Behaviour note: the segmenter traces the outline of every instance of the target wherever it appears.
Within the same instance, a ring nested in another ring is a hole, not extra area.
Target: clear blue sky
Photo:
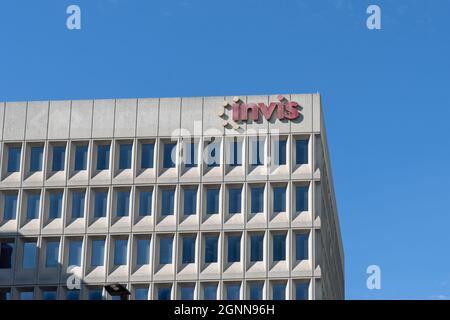
[[[331,155],[346,257],[346,291],[349,299],[394,298],[450,298],[450,231],[450,168],[449,120],[450,116],[450,32],[449,23],[450,1],[446,0],[307,0],[82,0],[1,0],[0,5],[0,100],[76,99],[139,97],[225,95],[303,92],[320,92],[323,96]],[[79,4],[82,11],[82,28],[79,32],[66,30],[66,7],[71,4]],[[366,27],[366,9],[369,4],[378,4],[382,10],[382,31],[369,31]],[[373,263],[382,268],[382,291],[366,290],[366,267]]]

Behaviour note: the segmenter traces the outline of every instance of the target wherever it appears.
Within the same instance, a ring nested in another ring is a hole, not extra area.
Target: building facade
[[[344,259],[320,96],[316,94],[289,94],[281,96],[261,96],[18,102],[0,103],[0,299],[111,299],[103,285],[118,283],[125,285],[134,299],[344,299]]]

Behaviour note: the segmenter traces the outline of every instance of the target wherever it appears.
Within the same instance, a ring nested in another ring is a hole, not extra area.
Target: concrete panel
[[[0,140],[3,139],[3,128],[4,118],[5,104],[4,102],[0,102]]]
[[[159,123],[159,136],[165,136],[170,137],[174,134],[179,133],[180,123],[180,114],[181,98],[165,98],[160,100]]]
[[[136,133],[136,121],[137,103],[137,99],[116,99],[115,120],[115,126],[114,135],[117,137],[134,137]]]
[[[299,108],[301,116],[298,119],[291,121],[291,133],[310,133],[312,130],[312,116],[313,112],[312,107],[312,94],[293,94],[289,100],[297,102],[300,106]]]
[[[49,116],[48,131],[48,139],[66,139],[69,137],[70,121],[70,113],[71,101],[51,101],[50,104]]]
[[[183,129],[181,133],[184,136],[200,136],[202,133],[202,121],[203,101],[202,97],[195,97],[191,98],[183,98],[181,105],[181,128]]]
[[[114,125],[114,118],[115,100],[110,99],[110,100],[94,100],[93,119],[92,138],[96,138],[113,137]]]
[[[71,119],[70,130],[70,135],[72,139],[87,139],[91,137],[92,128],[93,100],[79,100],[77,101],[72,101]]]
[[[223,122],[225,119],[220,117],[219,114],[224,108],[223,107],[225,100],[223,97],[204,97],[203,116],[203,128],[205,136],[210,136],[223,135],[224,131]],[[224,117],[230,116],[231,120],[231,115],[230,108],[227,112]],[[233,102],[230,98],[229,103]]]
[[[321,98],[320,94],[314,94],[312,95],[313,109],[313,131],[316,132],[320,132],[321,130],[321,117],[322,111]]]
[[[138,101],[137,127],[136,134],[138,137],[151,136],[157,136],[158,124],[159,99],[139,99]]]
[[[7,102],[5,108],[3,138],[5,140],[23,140],[25,131],[26,112],[27,104],[26,102]]]
[[[32,102],[29,102],[27,111],[26,130],[25,134],[27,139],[33,140],[42,139],[46,139],[47,135],[48,115],[49,105],[49,101],[36,101]]]
[[[236,135],[243,134],[246,132],[247,126],[246,122],[239,121],[235,122],[232,119],[232,113],[231,106],[233,103],[234,96],[225,96],[223,100],[229,103],[226,110],[225,109],[226,116],[222,117],[223,118],[228,121],[232,125],[228,125],[224,127],[224,131],[225,135]],[[240,98],[245,102],[247,97],[243,96],[238,97]],[[231,126],[233,125],[237,125],[236,129]]]

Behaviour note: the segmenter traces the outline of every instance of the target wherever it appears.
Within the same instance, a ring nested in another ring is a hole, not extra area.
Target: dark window
[[[209,214],[215,214],[219,213],[219,201],[220,189],[218,188],[211,188],[207,189],[207,196],[206,203],[207,201],[206,207],[207,205],[206,213]]]
[[[250,300],[262,300],[263,296],[263,283],[257,282],[250,284]]]
[[[278,143],[278,165],[286,165],[286,152],[287,140],[279,140]]]
[[[298,165],[307,164],[308,162],[308,140],[303,139],[300,139],[296,140],[296,164]]]
[[[193,285],[184,285],[180,287],[180,296],[181,300],[193,300],[194,298],[194,292],[195,286]]]
[[[260,138],[259,137],[255,139],[251,139],[251,165],[256,166],[265,164],[264,163],[264,141]]]
[[[34,146],[36,147],[31,147],[30,154],[30,172],[35,172],[42,171],[43,155],[43,147],[41,146]]]
[[[275,187],[273,190],[273,197],[274,195],[273,204],[273,211],[277,213],[286,211],[286,187]]]
[[[88,146],[86,145],[79,145],[75,146],[75,159],[74,170],[77,171],[86,170],[87,168],[87,160]]]
[[[300,233],[296,234],[295,238],[296,244],[295,242],[296,248],[296,260],[307,260],[308,258],[308,234],[307,234]]]
[[[114,265],[118,266],[127,264],[127,254],[128,240],[124,239],[117,239],[115,240],[114,261]]]
[[[80,218],[84,217],[85,196],[85,191],[77,191],[72,193],[72,217],[73,219]]]
[[[286,298],[286,284],[282,283],[275,283],[277,284],[273,284],[272,289],[273,300],[285,300]]]
[[[153,168],[154,164],[154,144],[152,143],[146,143],[141,145],[141,168],[144,169]]]
[[[4,205],[3,220],[6,221],[12,220],[16,219],[17,205],[17,197],[18,197],[17,193],[8,193],[4,195]]]
[[[165,287],[159,287],[158,290],[158,300],[170,300],[171,298],[171,287],[163,286]]]
[[[120,144],[119,147],[119,168],[120,170],[129,169],[131,168],[132,156],[132,145],[131,143],[129,144]]]
[[[203,299],[206,300],[217,300],[217,284],[205,284],[203,290]]]
[[[172,262],[172,252],[173,238],[171,237],[165,237],[160,239],[160,251],[159,249],[160,257],[160,264],[171,264]]]
[[[29,193],[27,196],[27,214],[26,216],[28,220],[37,219],[39,215],[40,198],[40,194],[38,193]]]
[[[174,213],[174,203],[175,191],[173,190],[162,190],[161,198],[162,202],[161,207],[161,213],[163,216],[168,215],[173,215]]]
[[[95,191],[94,196],[94,216],[95,218],[106,217],[107,209],[107,207],[108,191]]]
[[[65,146],[54,146],[53,149],[52,169],[52,171],[56,172],[59,171],[64,171],[65,163]]]
[[[8,159],[7,172],[10,173],[17,172],[20,170],[21,152],[21,147],[9,147],[8,150]]]
[[[129,215],[130,191],[119,191],[117,192],[116,213],[117,217],[124,217]]]
[[[97,240],[92,240],[92,249],[91,262],[91,266],[94,267],[103,266],[104,264],[105,243],[105,240],[99,239],[95,239]]]
[[[37,243],[35,242],[25,242],[23,245],[23,266],[22,264],[23,269],[32,269],[36,268],[37,264]]]
[[[273,235],[273,260],[276,261],[282,261],[286,260],[286,235],[282,234],[275,234],[277,235]]]
[[[176,143],[166,143],[164,144],[163,163],[163,168],[174,168],[175,166],[175,157]]]
[[[0,245],[0,269],[11,269],[12,267],[13,256],[14,246],[14,242],[10,241],[12,242],[1,242]]]
[[[59,254],[59,241],[49,241],[47,242],[46,255],[46,260],[45,264],[46,268],[54,268],[58,266]]]
[[[297,282],[295,285],[295,292],[296,300],[308,300],[308,296],[309,286],[307,282]]]
[[[49,219],[56,219],[61,217],[62,211],[62,199],[63,195],[62,191],[51,191],[49,195],[49,209],[48,216],[49,214]]]
[[[105,170],[109,169],[110,145],[98,145],[97,150],[97,164],[96,169],[99,170]]]
[[[264,235],[258,235],[251,235],[250,240],[251,250],[250,257],[250,261],[254,262],[263,260],[263,251],[264,239]]]
[[[82,250],[82,240],[70,240],[69,243],[69,260],[68,265],[70,266],[74,265],[75,266],[81,266]]]
[[[137,242],[137,254],[136,263],[138,266],[143,265],[149,264],[150,250],[150,239],[138,239]]]
[[[241,192],[242,188],[240,187],[231,187],[233,188],[229,188],[229,214],[232,214],[241,213]]]
[[[308,186],[297,186],[296,189],[296,211],[298,212],[307,211],[308,209]]]
[[[252,187],[251,190],[251,213],[258,213],[263,212],[264,204],[264,187]]]
[[[233,138],[235,139],[230,144],[230,165],[233,166],[238,166],[242,165],[242,142],[237,140],[237,138]]]
[[[184,215],[191,215],[196,214],[197,191],[196,189],[195,189],[185,189],[184,192]]]
[[[182,240],[182,263],[185,264],[190,263],[194,263],[195,259],[195,236],[184,236]]]
[[[150,216],[152,212],[152,191],[140,191],[139,194],[139,216]]]
[[[198,148],[196,143],[187,143],[186,146],[185,153],[184,158],[185,156],[185,166],[189,168],[192,167],[197,167],[198,163],[197,158],[197,150]]]
[[[231,236],[228,236],[228,262],[239,262],[240,260],[240,244],[241,236],[239,235],[235,235]]]
[[[205,263],[211,263],[218,262],[218,236],[214,235],[207,235],[209,236],[205,236]]]
[[[231,283],[226,285],[226,299],[229,300],[240,300],[240,284]]]

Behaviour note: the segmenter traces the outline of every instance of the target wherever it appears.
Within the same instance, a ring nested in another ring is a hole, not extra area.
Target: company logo
[[[295,120],[300,116],[299,105],[296,101],[288,101],[284,96],[278,95],[278,102],[270,102],[269,105],[261,102],[259,103],[245,103],[238,97],[234,97],[232,104],[225,102],[222,111],[218,113],[220,117],[224,118],[224,126],[231,125],[234,129],[238,129],[239,127],[236,122],[247,122],[250,118],[254,121],[258,121],[261,114],[265,120],[269,120],[275,115],[278,120]],[[231,119],[234,123],[229,122],[230,118],[226,114],[227,110],[231,108]]]

